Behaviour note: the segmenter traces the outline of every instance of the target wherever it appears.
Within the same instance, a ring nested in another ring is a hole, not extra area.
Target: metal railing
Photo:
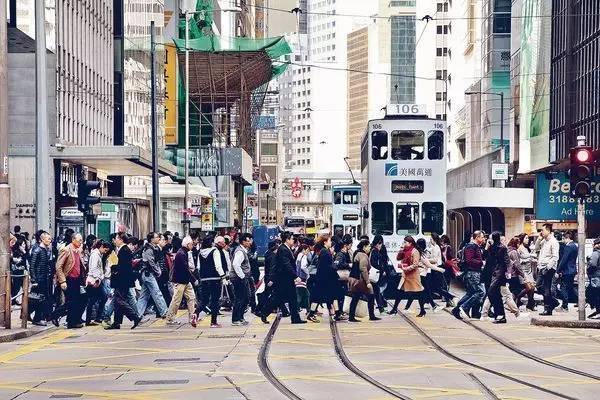
[[[4,304],[4,329],[12,329],[12,301],[22,296],[21,303],[21,328],[27,330],[29,314],[29,293],[31,288],[30,281],[30,276],[27,270],[22,274],[14,275],[9,272],[0,276],[0,279],[4,279],[5,284],[4,287],[5,288],[4,292],[0,294],[5,299]],[[22,278],[22,284],[21,291],[14,296],[11,296],[12,288],[12,278]]]

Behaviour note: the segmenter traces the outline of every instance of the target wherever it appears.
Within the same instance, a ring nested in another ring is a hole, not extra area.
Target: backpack
[[[471,244],[468,244],[465,246],[457,252],[458,267],[460,272],[463,273],[468,271],[467,263],[466,262],[465,252],[466,248]]]

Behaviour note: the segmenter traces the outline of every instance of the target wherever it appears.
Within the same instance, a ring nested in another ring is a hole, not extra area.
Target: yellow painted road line
[[[14,360],[22,356],[42,350],[47,346],[74,335],[71,331],[63,330],[58,330],[42,338],[36,338],[30,341],[28,344],[24,345],[18,349],[2,354],[0,354],[0,363],[3,363]]]

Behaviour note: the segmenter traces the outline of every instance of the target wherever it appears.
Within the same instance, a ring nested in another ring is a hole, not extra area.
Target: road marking
[[[0,363],[5,363],[16,359],[22,356],[27,355],[34,352],[42,350],[49,345],[74,335],[71,331],[63,330],[58,330],[42,338],[36,338],[32,339],[29,343],[16,350],[11,351],[0,355]]]

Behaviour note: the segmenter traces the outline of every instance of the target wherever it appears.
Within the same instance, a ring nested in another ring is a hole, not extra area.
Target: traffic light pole
[[[586,234],[585,205],[585,199],[579,199],[578,206],[578,312],[580,321],[585,321],[586,317],[586,313],[585,309],[586,303],[585,289],[586,283],[586,267],[585,250]]]
[[[153,224],[153,229],[156,233],[160,231],[160,205],[159,188],[158,165],[158,145],[156,117],[156,84],[155,61],[155,53],[156,49],[155,38],[155,22],[151,21],[150,29],[151,37],[151,129],[152,151],[152,202]]]

